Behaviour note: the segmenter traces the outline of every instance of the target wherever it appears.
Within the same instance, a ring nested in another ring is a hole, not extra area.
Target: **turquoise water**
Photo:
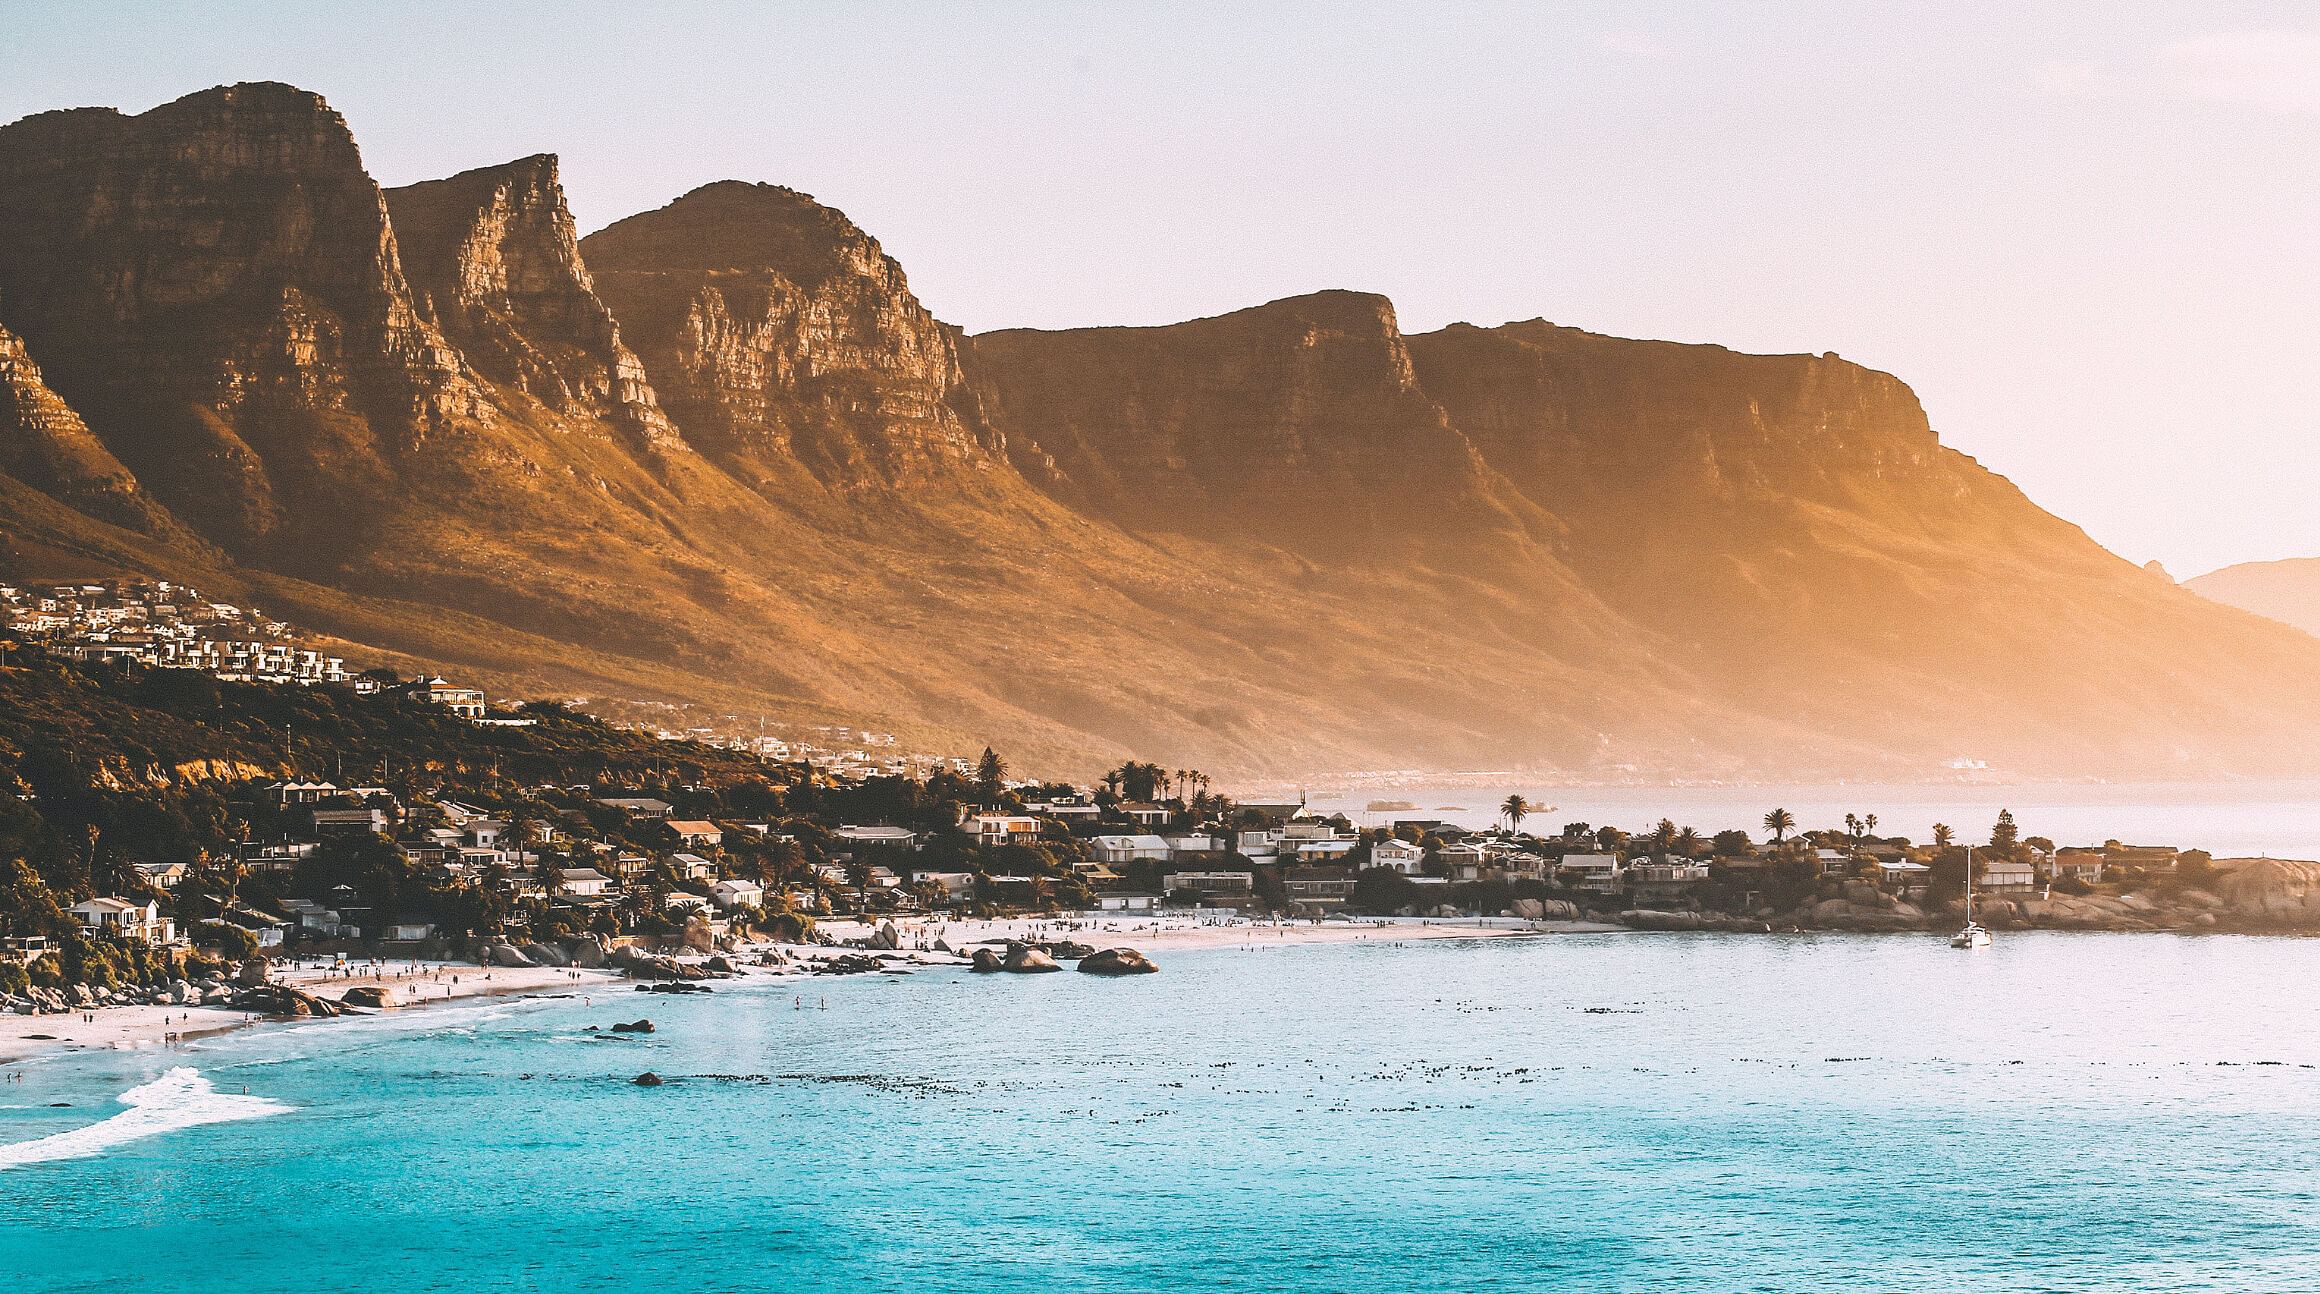
[[[1,1103],[0,1142],[54,1136],[120,1113],[119,1093],[162,1079],[153,1118],[183,1102],[227,1118],[244,1094],[287,1111],[123,1140],[96,1154],[0,1169],[0,1284],[22,1291],[1147,1290],[2309,1290],[2320,1286],[2320,941],[2014,934],[1976,955],[1921,938],[1636,935],[1178,953],[1153,978],[870,976],[678,999],[621,992],[244,1032],[180,1053],[86,1055],[36,1064]],[[661,1029],[639,1042],[593,1042],[581,1029],[645,1014]],[[654,1090],[625,1081],[648,1068],[673,1080]],[[183,1064],[219,1094],[187,1096]]]

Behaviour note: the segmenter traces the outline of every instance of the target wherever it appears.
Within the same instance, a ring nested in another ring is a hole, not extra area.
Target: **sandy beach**
[[[264,1022],[269,1018],[225,1007],[177,1006],[104,1007],[88,1013],[26,1016],[0,1013],[0,1066],[42,1053],[106,1048],[131,1049],[168,1047],[173,1037],[183,1042]],[[277,967],[274,979],[334,999],[349,988],[382,985],[393,990],[402,1009],[482,996],[568,990],[584,985],[609,985],[622,982],[615,972],[542,967],[528,968],[480,967],[470,964],[401,961],[374,967],[368,963],[352,963],[344,972],[318,962]]]
[[[1409,918],[1315,922],[1174,916],[1017,918],[994,920],[909,919],[895,922],[905,952],[930,950],[938,940],[959,951],[993,940],[1069,940],[1104,947],[1129,946],[1156,956],[1184,950],[1273,948],[1308,944],[1517,937],[1563,933],[1610,933],[1625,928],[1594,923],[1530,921],[1508,918],[1421,919]],[[616,971],[543,967],[511,968],[435,962],[351,963],[343,968],[317,961],[279,965],[274,979],[334,999],[355,986],[383,986],[395,991],[398,1011],[482,996],[569,991],[581,987],[626,985]],[[270,1018],[231,1008],[191,1006],[128,1006],[57,1015],[0,1015],[0,1066],[41,1054],[96,1049],[160,1048],[266,1022]],[[876,926],[860,921],[824,921],[819,928],[842,946],[751,944],[745,952],[779,951],[804,960],[845,952],[845,941],[866,938]]]
[[[1127,946],[1152,954],[1176,950],[1246,948],[1375,941],[1386,943],[1418,940],[1492,938],[1571,933],[1625,932],[1626,927],[1590,922],[1527,921],[1513,918],[1368,918],[1351,921],[1278,921],[1206,918],[1196,915],[1026,918],[993,920],[913,919],[895,921],[905,949],[930,946],[938,939],[957,950],[993,940],[1071,940],[1101,947]],[[822,922],[819,928],[842,941],[866,936],[872,926],[858,921]]]

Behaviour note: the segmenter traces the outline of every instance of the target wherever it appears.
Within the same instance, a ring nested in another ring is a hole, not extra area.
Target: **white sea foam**
[[[209,1080],[191,1067],[174,1067],[155,1080],[122,1092],[117,1101],[128,1108],[113,1117],[73,1130],[23,1142],[0,1144],[0,1170],[56,1160],[89,1157],[133,1141],[201,1125],[242,1120],[286,1112],[290,1107],[266,1098],[218,1093]]]

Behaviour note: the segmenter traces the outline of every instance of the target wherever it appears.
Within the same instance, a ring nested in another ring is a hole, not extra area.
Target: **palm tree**
[[[1937,848],[1947,849],[1954,843],[1954,829],[1946,823],[1935,823],[1933,827],[1933,840]]]
[[[1674,843],[1678,852],[1687,858],[1695,858],[1699,855],[1702,839],[1697,830],[1687,825],[1677,833]]]
[[[1663,818],[1654,826],[1653,839],[1655,852],[1664,854],[1672,848],[1680,832],[1671,819]]]
[[[1776,844],[1784,842],[1787,833],[1795,829],[1796,821],[1788,811],[1782,808],[1776,808],[1764,815],[1763,824],[1766,830],[1771,833]]]
[[[1500,814],[1508,822],[1510,831],[1519,831],[1522,821],[1530,814],[1532,807],[1525,797],[1519,794],[1514,794],[1507,797],[1500,807]]]
[[[1863,835],[1873,835],[1878,823],[1878,816],[1873,813],[1863,816]]]
[[[1861,834],[1861,820],[1859,816],[1853,813],[1846,813],[1845,822],[1850,836],[1857,840]]]

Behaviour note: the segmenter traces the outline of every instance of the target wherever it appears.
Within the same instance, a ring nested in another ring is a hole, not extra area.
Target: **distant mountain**
[[[1331,291],[1168,327],[959,335],[917,301],[900,266],[840,212],[768,184],[716,183],[579,239],[549,156],[382,192],[339,115],[308,92],[266,83],[210,90],[133,117],[95,108],[39,115],[0,129],[0,578],[152,572],[249,598],[395,661],[432,662],[508,691],[663,699],[803,721],[893,727],[915,745],[1003,748],[1022,766],[1080,772],[1130,754],[1225,777],[1354,769],[1522,768],[1544,776],[1911,776],[1965,754],[2023,774],[2320,772],[2320,641],[2203,600],[2116,558],[1935,437],[1905,384],[1830,356],[1768,356],[1602,337],[1538,321],[1404,336],[1383,297]]]
[[[2183,582],[2185,587],[2209,599],[2287,624],[2313,635],[2320,635],[2320,558],[2298,558],[2233,565]]]

